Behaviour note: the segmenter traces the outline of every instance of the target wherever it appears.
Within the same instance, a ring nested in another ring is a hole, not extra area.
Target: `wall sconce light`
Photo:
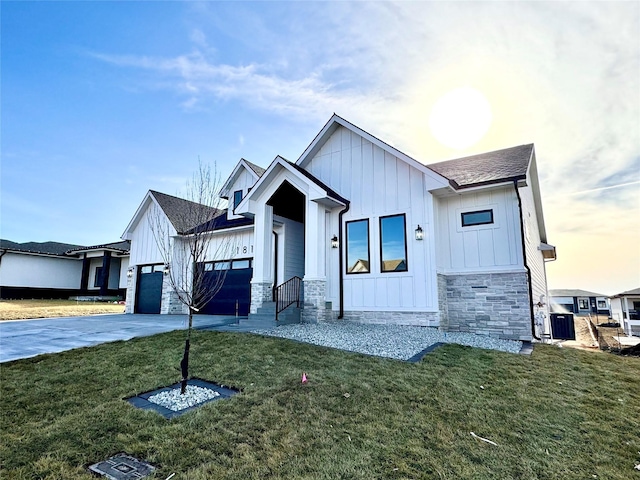
[[[336,235],[334,235],[331,239],[331,247],[333,248],[337,248],[339,247],[339,243],[338,239]]]
[[[133,277],[134,269],[133,267],[129,267],[127,271],[127,278],[131,278]]]
[[[170,271],[169,266],[169,264],[165,264],[164,266],[163,273],[164,275],[168,275]]]
[[[423,240],[424,237],[424,233],[422,228],[418,225],[415,231],[415,239],[420,241]]]

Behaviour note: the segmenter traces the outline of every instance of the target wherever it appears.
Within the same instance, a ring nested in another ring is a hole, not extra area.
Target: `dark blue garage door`
[[[236,315],[236,309],[239,316],[248,316],[249,312],[251,291],[250,286],[252,275],[251,260],[233,260],[235,261],[216,262],[207,265],[205,273],[205,280],[212,285],[216,285],[220,277],[224,275],[223,283],[220,289],[214,297],[199,312],[203,314],[218,315]]]
[[[135,308],[135,313],[146,314],[159,314],[161,305],[162,287],[163,277],[162,266],[144,266],[140,267],[137,285],[137,292]]]

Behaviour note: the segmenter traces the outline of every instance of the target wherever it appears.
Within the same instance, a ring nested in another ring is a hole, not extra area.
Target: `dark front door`
[[[199,312],[203,314],[218,315],[236,315],[236,308],[238,316],[248,316],[249,312],[251,292],[250,283],[252,276],[252,268],[244,268],[242,269],[214,270],[205,273],[205,281],[211,285],[218,285],[217,281],[221,275],[225,275],[221,288],[211,300]]]
[[[135,312],[142,314],[160,314],[163,276],[163,271],[154,271],[154,267],[141,267],[137,287],[137,296]]]

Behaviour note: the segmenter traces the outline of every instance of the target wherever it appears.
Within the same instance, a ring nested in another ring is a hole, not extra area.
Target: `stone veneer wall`
[[[160,314],[184,314],[188,313],[187,307],[180,301],[178,295],[174,290],[172,286],[168,275],[164,275],[163,278],[161,302],[161,307]]]
[[[443,330],[467,332],[506,339],[532,341],[530,304],[527,275],[523,273],[503,273],[450,275],[446,275],[446,316],[440,325]]]
[[[383,324],[419,326],[437,327],[440,323],[440,312],[421,312],[399,311],[344,311],[344,320],[352,322],[370,324]]]
[[[326,285],[326,281],[322,280],[303,280],[303,307],[301,311],[301,319],[303,323],[316,323],[327,320],[327,314],[325,298]]]
[[[259,308],[266,302],[271,302],[273,299],[273,288],[271,283],[265,282],[259,282],[255,283],[251,282],[251,296],[250,313],[256,314]]]
[[[133,269],[133,274],[131,277],[127,276],[126,298],[125,309],[126,314],[134,314],[135,290],[135,278],[137,278],[137,266],[131,266]]]

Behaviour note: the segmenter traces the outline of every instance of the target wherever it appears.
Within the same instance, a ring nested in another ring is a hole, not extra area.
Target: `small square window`
[[[153,267],[153,271],[156,272],[164,272],[164,265],[156,265]]]
[[[148,265],[146,266],[142,266],[141,269],[141,273],[144,274],[152,273],[153,271],[153,266]]]
[[[243,260],[234,260],[232,263],[232,269],[236,270],[239,269],[246,269],[251,267],[251,260],[247,259]]]
[[[220,271],[224,270],[228,270],[231,269],[231,262],[229,261],[220,261],[214,263],[214,270]]]
[[[600,300],[598,300],[598,308],[604,309],[605,307],[606,309],[606,301]]]
[[[588,309],[589,307],[589,303],[587,299],[579,299],[578,301],[579,309]]]
[[[204,266],[204,271],[206,272],[213,271],[213,264],[211,263],[206,263]]]
[[[466,212],[461,213],[462,222],[462,226],[464,227],[477,225],[492,224],[494,223],[493,209],[486,210],[482,210],[478,211]]]

